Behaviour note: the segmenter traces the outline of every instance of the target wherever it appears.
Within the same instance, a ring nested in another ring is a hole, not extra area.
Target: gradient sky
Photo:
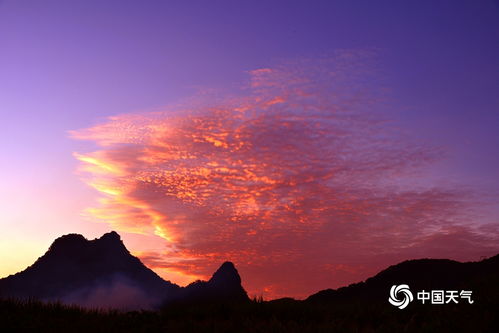
[[[209,276],[224,259],[234,261],[250,294],[271,298],[285,296],[303,297],[321,289],[355,283],[400,260],[424,257],[443,257],[461,260],[476,260],[499,252],[499,2],[491,1],[218,1],[211,4],[201,1],[0,1],[0,202],[0,277],[20,271],[44,253],[54,238],[73,231],[92,239],[111,229],[119,231],[128,248],[161,276],[181,284]]]

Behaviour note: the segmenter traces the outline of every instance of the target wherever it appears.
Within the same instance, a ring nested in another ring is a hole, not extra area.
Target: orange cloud
[[[323,288],[339,286],[365,277],[395,260],[418,256],[437,256],[450,253],[462,244],[456,238],[468,240],[478,253],[490,253],[497,248],[497,235],[486,234],[475,227],[459,208],[470,204],[462,193],[452,189],[401,185],[419,181],[413,172],[437,159],[440,150],[412,142],[392,128],[377,113],[376,106],[381,98],[361,76],[370,74],[364,56],[349,52],[320,62],[322,67],[304,63],[252,71],[250,84],[241,96],[231,97],[214,105],[210,102],[177,110],[116,116],[92,128],[71,132],[74,138],[96,142],[101,148],[96,152],[74,155],[80,161],[88,183],[102,194],[101,205],[88,210],[88,214],[111,224],[118,230],[156,235],[165,239],[166,248],[163,253],[142,254],[142,260],[151,267],[189,276],[209,276],[220,262],[231,259],[238,265],[250,292],[268,297],[289,296],[301,297]],[[443,240],[440,248],[432,246],[439,237]]]

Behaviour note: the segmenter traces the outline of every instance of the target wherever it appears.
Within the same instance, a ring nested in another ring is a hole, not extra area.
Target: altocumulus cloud
[[[100,147],[97,151],[75,154],[85,175],[85,181],[101,193],[99,206],[88,209],[87,213],[94,218],[106,221],[118,230],[159,236],[165,239],[165,251],[161,253],[142,253],[141,258],[149,267],[207,276],[224,260],[232,260],[239,266],[246,287],[252,294],[263,294],[268,297],[291,296],[303,297],[322,288],[340,286],[363,278],[396,261],[416,257],[450,257],[458,259],[472,259],[497,251],[498,231],[476,223],[472,212],[474,204],[467,194],[452,188],[440,188],[423,184],[424,170],[442,155],[442,149],[415,142],[396,130],[382,113],[383,95],[378,86],[370,52],[342,51],[326,59],[290,62],[279,66],[251,71],[239,94],[217,99],[201,96],[184,105],[158,112],[126,114],[111,117],[105,122],[89,128],[71,132],[74,138],[92,141]]]

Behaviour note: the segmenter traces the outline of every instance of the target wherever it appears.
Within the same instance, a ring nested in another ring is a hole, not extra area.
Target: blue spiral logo
[[[404,284],[400,284],[402,285],[393,285],[390,290],[390,293],[389,302],[400,309],[404,309],[409,303],[413,301],[413,296],[410,290],[408,285]],[[404,298],[399,299],[399,296]]]

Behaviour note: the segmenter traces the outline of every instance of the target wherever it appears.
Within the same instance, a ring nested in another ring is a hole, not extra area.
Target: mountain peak
[[[190,301],[207,302],[217,301],[228,302],[244,302],[249,300],[246,292],[242,286],[240,275],[232,262],[227,261],[223,263],[208,281],[197,281],[184,288],[186,300]]]
[[[72,233],[70,234],[64,235],[54,240],[49,249],[49,252],[52,252],[57,251],[61,249],[72,249],[80,247],[87,243],[88,241],[85,237],[80,234]]]
[[[226,261],[219,268],[212,276],[208,283],[218,294],[221,300],[222,299],[233,301],[246,301],[248,297],[246,292],[242,286],[241,282],[241,278],[235,266],[232,262]]]
[[[100,237],[100,240],[106,240],[121,241],[121,237],[120,236],[117,232],[113,231],[106,233]]]
[[[176,295],[179,287],[162,279],[155,273],[142,264],[139,259],[131,255],[123,243],[119,234],[113,231],[105,234],[102,237],[90,240],[79,234],[70,234],[59,237],[51,245],[48,252],[42,256],[32,265],[23,271],[4,279],[0,279],[0,297],[32,298],[51,301],[56,300],[66,303],[92,307],[108,306],[121,307],[142,307],[146,308],[160,304],[165,299]]]
[[[113,231],[105,234],[100,237],[93,240],[89,240],[80,234],[73,233],[64,235],[56,239],[49,248],[49,252],[53,253],[56,252],[71,252],[75,251],[80,252],[83,248],[91,246],[97,245],[101,247],[103,246],[108,249],[114,249],[122,251],[125,247],[122,241],[120,236],[117,232]]]
[[[221,265],[213,275],[210,280],[211,283],[215,284],[219,284],[240,285],[241,283],[241,278],[236,268],[232,262],[226,261]]]
[[[32,265],[23,271],[9,277],[0,280],[0,297],[31,298],[52,301],[57,300],[65,303],[91,307],[148,308],[176,301],[237,302],[248,301],[248,296],[241,284],[241,279],[237,270],[232,262],[224,262],[208,281],[200,281],[183,288],[162,279],[149,269],[137,258],[130,254],[117,232],[112,231],[90,241],[80,234],[67,234],[56,239],[45,254]]]
[[[94,240],[96,241],[96,242],[105,244],[108,246],[112,247],[123,248],[124,246],[120,236],[117,232],[113,231],[110,232],[105,234],[99,238]]]
[[[232,263],[233,262],[228,261],[224,262],[220,267],[219,270],[232,270],[237,271],[234,264]]]
[[[213,275],[209,281],[214,284],[227,285],[235,285],[240,286],[241,282],[241,279],[239,274],[233,263],[229,261],[223,263]]]

